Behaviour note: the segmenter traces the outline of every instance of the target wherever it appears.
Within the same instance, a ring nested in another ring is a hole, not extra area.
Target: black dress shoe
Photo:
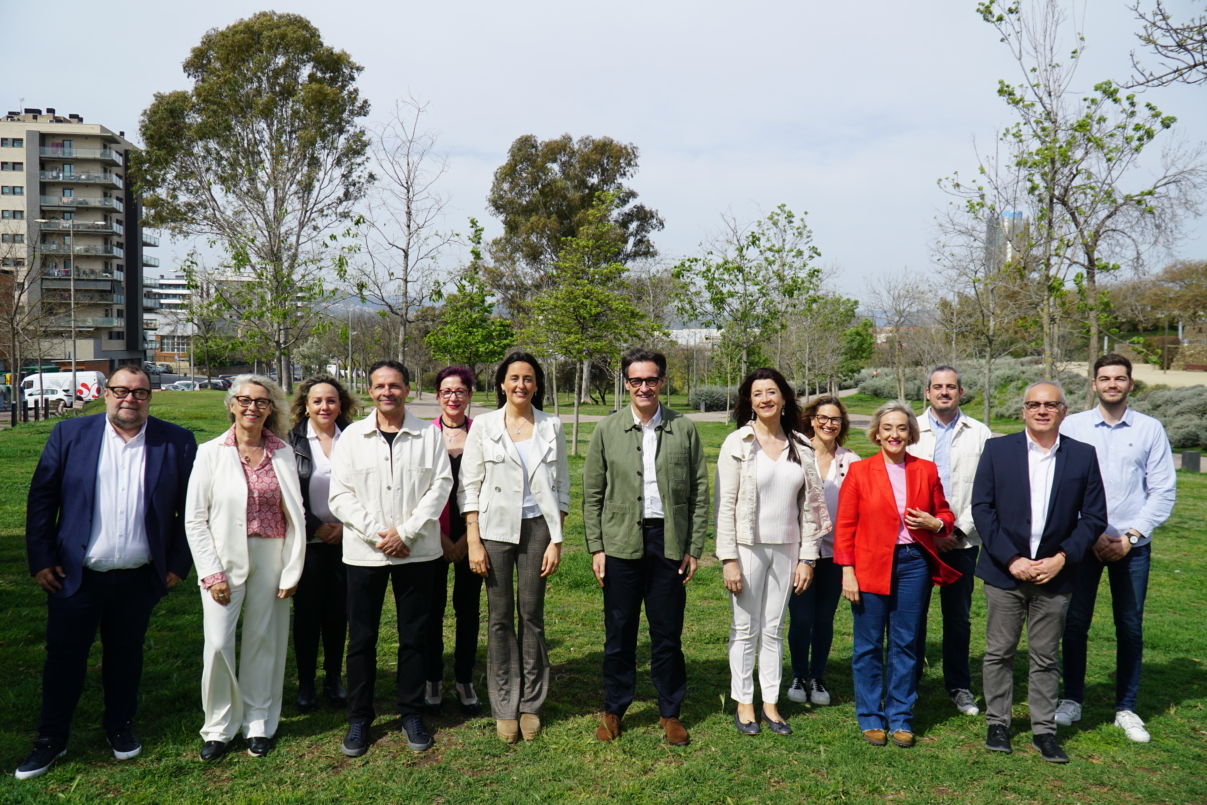
[[[778,735],[792,735],[792,728],[788,725],[786,721],[774,721],[767,716],[765,709],[761,708],[759,716],[767,724],[769,729],[774,733]]]
[[[248,754],[253,757],[263,757],[267,755],[271,748],[271,739],[263,736],[252,737],[247,739]]]
[[[332,676],[329,675],[325,681],[323,690],[329,705],[336,707],[343,707],[347,705],[347,692],[338,675]]]
[[[1043,760],[1053,763],[1069,763],[1069,758],[1057,742],[1054,734],[1037,734],[1033,736],[1033,747],[1039,751]]]
[[[318,705],[315,684],[313,680],[299,682],[297,698],[297,705],[302,711],[307,712],[317,709]]]
[[[201,760],[206,761],[214,761],[219,759],[225,754],[227,747],[227,743],[220,741],[206,741],[201,749],[200,756]]]
[[[1008,730],[1004,725],[994,724],[988,727],[987,737],[985,747],[991,751],[1006,753],[1012,753],[1012,749],[1010,735]]]
[[[758,721],[757,714],[755,720],[751,722],[742,722],[738,713],[735,710],[734,720],[736,727],[742,734],[751,736],[759,734],[761,730]]]

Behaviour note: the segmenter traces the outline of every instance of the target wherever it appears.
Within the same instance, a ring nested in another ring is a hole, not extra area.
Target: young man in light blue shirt
[[[1136,711],[1143,648],[1142,619],[1149,574],[1152,534],[1170,515],[1175,501],[1176,479],[1169,440],[1160,421],[1128,408],[1127,397],[1133,389],[1131,361],[1117,354],[1105,354],[1095,362],[1092,385],[1099,402],[1095,408],[1070,416],[1062,424],[1060,433],[1095,446],[1108,502],[1108,526],[1083,562],[1069,608],[1063,640],[1064,698],[1058,703],[1056,722],[1067,727],[1080,719],[1084,698],[1088,630],[1091,625],[1100,578],[1105,567],[1110,585],[1117,644],[1115,722],[1132,741],[1147,742],[1151,739]]]

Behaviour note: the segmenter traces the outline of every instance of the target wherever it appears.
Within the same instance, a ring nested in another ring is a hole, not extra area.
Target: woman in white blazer
[[[301,574],[305,553],[305,518],[294,452],[282,438],[286,435],[288,410],[282,389],[268,378],[244,374],[233,381],[225,400],[233,426],[225,434],[200,446],[189,484],[185,527],[201,586],[204,637],[202,699],[206,720],[202,730],[202,760],[220,759],[235,735],[242,730],[251,756],[266,755],[279,722],[289,633],[289,603]],[[236,672],[235,637],[241,611],[244,620],[239,665]]]
[[[746,736],[760,733],[759,716],[773,733],[787,735],[793,731],[777,709],[783,657],[783,620],[792,592],[800,594],[810,585],[818,553],[817,542],[831,527],[811,446],[801,431],[799,410],[793,389],[777,370],[761,367],[746,377],[739,390],[734,419],[741,426],[723,442],[717,464],[716,497],[716,554],[723,563],[723,582],[730,592],[733,615],[729,645],[732,697],[737,703],[735,726]],[[758,661],[762,703],[761,714],[756,715],[753,702],[756,653]]]
[[[544,634],[544,603],[546,579],[557,570],[560,561],[562,525],[569,508],[569,473],[564,432],[559,418],[542,412],[545,384],[544,372],[533,355],[517,351],[506,357],[495,372],[498,409],[478,417],[465,442],[458,498],[467,528],[468,556],[471,570],[486,578],[488,608],[488,691],[500,738],[513,744],[521,733],[527,741],[535,738],[540,730],[539,714],[548,692],[549,663]],[[518,608],[519,630],[512,620]]]

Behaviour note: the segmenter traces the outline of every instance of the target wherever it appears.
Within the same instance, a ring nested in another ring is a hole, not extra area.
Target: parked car
[[[67,391],[62,388],[43,388],[31,389],[25,392],[26,408],[31,410],[36,406],[50,411],[55,414],[62,414],[69,406]]]
[[[182,380],[171,384],[165,388],[168,390],[181,391],[194,391],[199,389],[202,383],[195,381]]]
[[[163,371],[160,366],[153,363],[147,362],[143,364],[144,370],[151,376],[161,375]]]
[[[169,374],[174,372],[174,367],[170,364],[162,363],[158,365],[158,366],[162,373],[169,373]]]
[[[202,381],[196,384],[199,390],[217,390],[224,391],[229,387],[226,382],[218,379],[214,379],[209,381]]]

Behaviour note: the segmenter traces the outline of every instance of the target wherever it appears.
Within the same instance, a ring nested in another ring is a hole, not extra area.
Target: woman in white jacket
[[[803,592],[811,583],[820,536],[831,528],[812,447],[801,430],[800,412],[793,389],[778,371],[762,367],[748,375],[739,390],[734,420],[741,426],[723,442],[718,460],[716,487],[716,554],[723,563],[723,582],[731,594],[733,614],[729,645],[732,696],[737,703],[734,723],[742,734],[755,735],[761,730],[753,706],[755,658],[757,653],[762,701],[761,718],[775,734],[788,735],[793,731],[777,710],[783,658],[783,622],[790,594]]]
[[[269,750],[280,719],[289,631],[289,602],[300,577],[304,561],[305,521],[294,452],[282,438],[286,434],[288,410],[283,392],[275,382],[258,375],[242,375],[233,381],[225,400],[233,426],[225,434],[200,446],[189,484],[185,527],[201,586],[204,637],[202,695],[204,715],[202,760],[220,759],[235,735],[242,730],[251,756],[264,756]],[[235,637],[241,611],[244,620],[239,665],[236,672]]]
[[[544,373],[534,356],[519,351],[504,358],[495,376],[498,410],[478,416],[467,437],[462,462],[458,499],[467,529],[468,560],[472,571],[486,578],[488,609],[488,691],[499,737],[511,744],[521,735],[532,741],[540,731],[539,714],[548,693],[549,662],[544,633],[544,603],[546,579],[558,569],[564,520],[569,508],[569,473],[564,432],[559,417],[543,413]],[[518,628],[512,615],[518,611]]]

